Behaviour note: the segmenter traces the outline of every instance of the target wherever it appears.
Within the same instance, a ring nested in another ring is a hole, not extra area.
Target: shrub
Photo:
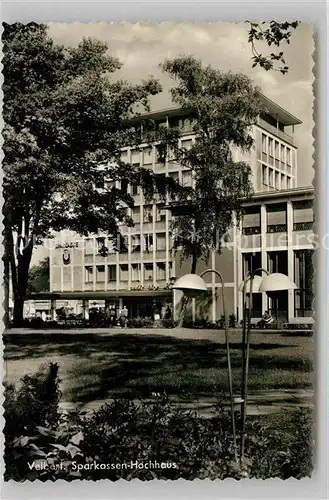
[[[236,321],[237,323],[236,316],[233,314],[232,313],[229,317],[229,327],[232,328],[236,328]]]
[[[312,468],[312,412],[306,408],[275,415],[247,418],[246,469],[237,465],[234,459],[230,414],[223,406],[217,405],[216,412],[212,418],[202,418],[192,411],[179,408],[164,396],[158,395],[150,402],[134,402],[127,399],[117,399],[92,412],[84,411],[58,414],[57,409],[59,394],[58,388],[57,365],[51,365],[32,376],[24,377],[21,388],[16,391],[13,387],[7,388],[5,407],[5,435],[6,439],[5,460],[6,466],[5,479],[23,480],[85,479],[89,480],[106,479],[114,480],[138,478],[142,480],[159,479],[224,479],[228,477],[238,479],[246,476],[264,479],[271,477],[287,478],[291,476],[298,478],[310,476]],[[116,468],[114,464],[130,464],[131,462],[158,463],[158,468]],[[46,463],[54,468],[45,467],[43,471],[28,467],[33,461]],[[160,464],[172,464],[167,468],[162,468]],[[102,463],[104,468],[93,466]],[[237,414],[237,430],[240,423]]]
[[[163,319],[162,322],[162,326],[165,328],[174,328],[176,325],[175,321],[172,319]]]

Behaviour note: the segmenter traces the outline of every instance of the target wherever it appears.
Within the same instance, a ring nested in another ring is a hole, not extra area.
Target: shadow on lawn
[[[33,358],[44,358],[51,355],[76,357],[76,362],[66,376],[67,393],[70,401],[83,403],[94,400],[107,398],[116,395],[134,397],[149,397],[152,393],[165,391],[169,394],[211,394],[227,388],[227,361],[225,345],[207,340],[185,339],[155,335],[121,334],[103,337],[93,334],[64,334],[46,335],[36,335],[8,336],[5,340],[5,357],[10,360]],[[287,357],[275,355],[275,349],[287,349],[297,347],[293,345],[284,345],[276,343],[260,343],[251,345],[251,369],[257,371],[256,377],[273,369],[306,372],[310,372],[312,368],[311,363],[302,357]],[[241,342],[231,343],[231,363],[236,376],[241,368]]]

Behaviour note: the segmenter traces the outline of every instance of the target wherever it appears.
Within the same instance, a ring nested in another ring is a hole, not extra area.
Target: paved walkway
[[[202,339],[215,341],[225,333],[223,329],[171,328],[123,328],[116,327],[112,328],[90,328],[50,329],[43,329],[13,328],[3,332],[8,335],[59,335],[84,335],[111,336],[125,334],[136,335],[159,336],[175,337],[181,339],[195,339],[202,340]],[[303,332],[300,330],[272,330],[268,329],[264,330],[253,329],[250,335],[255,336],[260,334],[268,336],[277,335],[288,337],[293,337],[294,335],[301,336]],[[242,332],[240,328],[230,329],[231,336],[241,338]]]
[[[274,413],[278,413],[284,410],[291,410],[300,407],[314,407],[314,400],[313,402],[314,395],[313,390],[291,390],[269,391],[261,391],[250,394],[247,407],[247,415],[260,415]],[[195,410],[201,417],[209,418],[213,416],[215,410],[216,402],[215,398],[211,397],[207,398],[203,397],[196,401],[181,401],[173,397],[169,399],[179,407],[188,410]],[[68,411],[76,409],[97,410],[103,405],[112,401],[112,399],[105,399],[90,402],[83,406],[68,402],[64,402],[60,403],[61,410]],[[152,404],[156,398],[143,400],[146,402]],[[140,400],[134,400],[135,404],[139,404]],[[230,408],[228,402],[226,407]],[[237,404],[237,409],[240,407]]]

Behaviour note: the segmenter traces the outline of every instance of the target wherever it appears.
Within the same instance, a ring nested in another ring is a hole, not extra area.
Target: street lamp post
[[[241,444],[240,457],[242,462],[244,458],[244,451],[246,434],[245,429],[248,391],[249,356],[250,352],[251,321],[252,307],[252,294],[256,292],[265,292],[269,295],[274,292],[292,289],[296,289],[296,286],[289,277],[281,273],[270,273],[266,270],[262,268],[259,268],[248,274],[238,289],[243,292],[243,306],[244,310],[243,327],[242,366],[243,364],[241,408]],[[246,292],[249,281],[249,301],[248,318],[246,318]],[[260,272],[267,275],[263,278],[256,274]]]
[[[228,325],[226,306],[224,287],[224,281],[222,276],[216,269],[207,269],[199,276],[195,274],[189,274],[182,277],[177,280],[173,287],[175,289],[183,291],[186,296],[193,297],[197,296],[200,293],[208,291],[205,281],[202,279],[205,274],[210,273],[214,273],[219,277],[221,284],[222,305],[225,324],[225,336],[227,357],[228,375],[228,381],[230,397],[230,403],[232,426],[234,453],[236,461],[238,460],[237,450],[235,421],[234,402],[233,394],[232,371],[230,353],[230,349]]]

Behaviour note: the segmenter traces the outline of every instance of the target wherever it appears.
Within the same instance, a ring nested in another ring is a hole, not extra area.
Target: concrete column
[[[266,248],[267,246],[266,242],[267,228],[267,216],[266,205],[262,203],[261,208],[261,267],[266,270],[268,269],[267,254]],[[262,293],[262,313],[263,315],[268,308],[267,304],[268,300],[267,294],[266,293]]]
[[[287,201],[287,215],[286,213],[287,220],[287,248],[288,270],[288,277],[294,282],[294,253],[292,247],[293,218],[293,206],[291,201]],[[294,317],[294,290],[288,290],[288,322]]]
[[[56,313],[56,300],[54,299],[52,300],[51,301],[51,319],[52,321],[56,321],[57,318]]]

